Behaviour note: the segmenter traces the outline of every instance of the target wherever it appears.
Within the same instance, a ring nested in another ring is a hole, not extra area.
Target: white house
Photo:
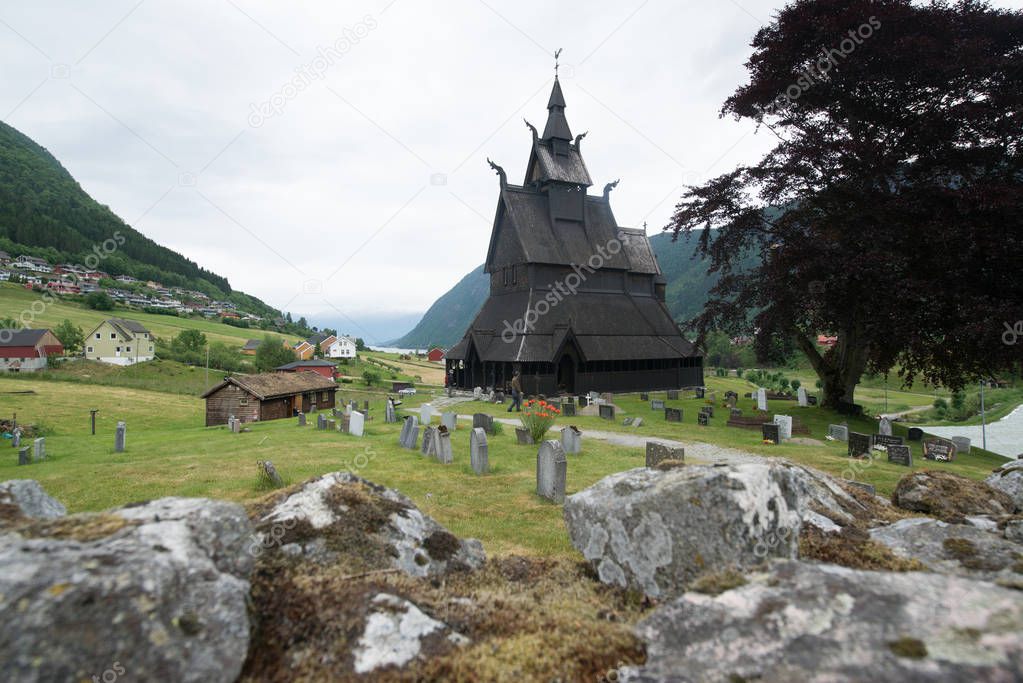
[[[12,265],[15,267],[36,272],[41,272],[45,273],[52,272],[52,268],[45,259],[23,255],[17,258]]]
[[[346,336],[338,337],[330,335],[319,342],[320,349],[325,357],[332,358],[355,358],[357,355],[356,344],[354,340]]]
[[[154,340],[149,330],[136,321],[116,318],[111,318],[102,323],[89,333],[85,341],[85,358],[118,365],[130,365],[151,360],[155,357]]]

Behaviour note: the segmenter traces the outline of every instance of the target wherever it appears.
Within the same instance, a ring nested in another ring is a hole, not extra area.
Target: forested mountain
[[[489,294],[489,280],[481,264],[433,304],[416,327],[409,333],[389,344],[403,348],[424,348],[431,345],[438,345],[447,348],[459,341]],[[695,256],[698,236],[672,243],[670,234],[660,233],[650,237],[651,246],[667,281],[666,302],[672,317],[679,322],[685,322],[699,314],[708,298],[708,294],[717,278],[707,274],[708,262]]]
[[[127,225],[107,207],[90,197],[63,166],[45,149],[17,130],[0,121],[0,248],[12,255],[26,254],[46,258],[52,262],[83,263],[94,247],[113,237],[115,232],[123,236],[112,253],[106,256],[98,267],[113,275],[130,275],[142,280],[156,280],[167,286],[190,287],[219,298],[229,298],[231,287],[225,278],[203,268],[180,254],[158,244]]]

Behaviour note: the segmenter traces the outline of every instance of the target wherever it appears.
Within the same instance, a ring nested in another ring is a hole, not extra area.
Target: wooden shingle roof
[[[205,392],[200,398],[206,398],[228,385],[233,385],[261,400],[291,395],[311,391],[336,391],[338,387],[334,381],[319,374],[310,372],[294,373],[275,372],[252,375],[236,375],[228,377],[223,381]]]

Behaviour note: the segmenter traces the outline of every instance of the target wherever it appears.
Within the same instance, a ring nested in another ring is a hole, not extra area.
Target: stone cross
[[[577,454],[581,452],[581,432],[576,426],[566,426],[561,431],[561,444],[566,454]]]
[[[115,434],[115,452],[124,452],[126,439],[126,423],[120,420],[117,424]]]
[[[450,433],[444,424],[436,428],[436,433],[434,439],[434,453],[437,460],[442,464],[451,464],[453,461],[453,454]]]
[[[660,463],[667,460],[671,460],[684,461],[684,448],[680,447],[672,447],[656,442],[650,441],[646,443],[646,459],[645,463],[646,467],[651,468],[655,467]]]
[[[489,473],[488,444],[486,431],[482,428],[474,427],[470,434],[470,458],[473,471],[478,475]]]
[[[537,481],[537,495],[541,497],[559,504],[564,504],[567,480],[567,460],[560,441],[552,440],[542,442],[537,455],[536,473]]]
[[[45,442],[45,437],[39,437],[34,440],[33,445],[33,461],[40,461],[46,459]]]
[[[349,428],[348,432],[354,436],[361,437],[364,435],[365,420],[365,416],[362,412],[354,411],[350,417]]]
[[[445,412],[441,414],[441,424],[446,427],[449,432],[454,432],[457,428],[457,413],[453,412]]]

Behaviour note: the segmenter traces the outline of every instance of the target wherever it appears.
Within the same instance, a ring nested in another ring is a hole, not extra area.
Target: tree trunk
[[[812,340],[799,333],[795,335],[797,345],[809,359],[822,384],[822,406],[847,414],[859,414],[863,409],[854,403],[854,392],[866,366],[867,350],[863,344],[858,343],[858,336],[855,330],[844,330],[839,332],[838,339],[835,347],[821,354]]]

